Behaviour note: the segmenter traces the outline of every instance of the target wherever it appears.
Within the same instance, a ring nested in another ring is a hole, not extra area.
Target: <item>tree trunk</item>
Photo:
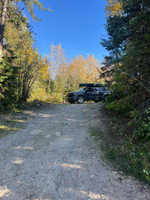
[[[4,26],[6,18],[7,9],[8,5],[8,0],[3,0],[2,7],[1,24],[0,22],[0,63],[2,61],[3,51],[3,46],[4,32]]]

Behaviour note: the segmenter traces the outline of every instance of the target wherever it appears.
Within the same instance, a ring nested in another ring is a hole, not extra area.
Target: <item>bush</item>
[[[124,114],[129,112],[130,111],[134,108],[132,100],[128,97],[125,97],[125,98],[117,100],[115,100],[107,105],[106,104],[106,108],[109,110],[112,110],[120,114]]]
[[[140,140],[145,142],[150,141],[150,108],[149,108],[145,109],[145,110],[143,114],[144,116],[143,115],[143,119],[141,123],[141,124],[136,132],[136,135],[138,139],[142,139]]]

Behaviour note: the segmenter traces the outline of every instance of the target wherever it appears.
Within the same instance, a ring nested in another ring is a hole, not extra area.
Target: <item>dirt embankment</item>
[[[46,109],[42,108],[42,107],[36,111],[26,111],[30,115],[35,117],[33,119],[28,121],[25,128],[13,134],[10,134],[0,139],[0,199],[5,200],[146,200],[150,199],[150,194],[139,182],[135,181],[131,178],[124,178],[115,171],[108,167],[100,157],[101,153],[99,149],[97,149],[95,144],[89,133],[89,128],[95,126],[101,126],[102,131],[107,128],[104,124],[105,119],[102,115],[101,109],[101,105],[97,104],[79,104],[71,105],[68,104],[62,105],[47,106]]]

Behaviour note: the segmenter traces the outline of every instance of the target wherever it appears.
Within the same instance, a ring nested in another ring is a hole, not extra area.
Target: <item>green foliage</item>
[[[144,116],[142,117],[142,121],[140,126],[139,126],[137,131],[136,132],[135,137],[139,139],[143,142],[147,142],[150,141],[150,108],[149,108],[145,109],[145,110],[143,114]]]
[[[133,118],[137,117],[139,113],[139,111],[138,110],[134,110],[130,112],[130,117]]]
[[[150,141],[150,111],[149,107],[150,95],[150,61],[149,57],[150,53],[150,9],[149,11],[150,4],[149,0],[142,1],[138,0],[116,0],[114,1],[108,0],[108,4],[106,8],[108,16],[106,28],[108,35],[108,39],[103,39],[101,43],[110,53],[106,58],[103,64],[103,71],[102,76],[107,79],[109,85],[111,85],[111,94],[108,100],[106,107],[108,109],[116,112],[112,112],[116,117],[118,113],[122,117],[122,122],[119,117],[115,121],[112,128],[113,134],[111,138],[112,148],[109,152],[113,151],[113,160],[115,154],[115,162],[118,162],[122,170],[125,170],[127,173],[132,174],[139,178],[145,179],[150,184],[150,161],[149,157]],[[115,7],[119,1],[121,7]]]
[[[1,101],[0,102],[0,112],[3,112],[5,109]]]
[[[110,161],[110,163],[114,166],[115,170],[118,169],[119,171],[123,172],[127,175],[132,175],[138,178],[138,179],[150,184],[150,163],[149,150],[149,146],[148,142],[139,142],[141,143],[134,142],[131,135],[122,134],[121,128],[117,127],[116,120],[120,125],[120,118],[114,118],[116,119],[112,121],[112,132],[108,131],[109,132],[103,132],[98,128],[91,128],[90,131],[91,136],[97,143],[103,152],[103,153],[102,157],[106,160]],[[98,142],[101,141],[100,143]]]
[[[127,97],[125,97],[125,98],[117,100],[115,100],[107,105],[106,106],[107,109],[112,110],[118,113],[123,114],[127,113],[133,109],[133,103],[131,99]]]
[[[141,95],[142,101],[146,99],[150,94],[150,81],[149,83],[150,71],[149,66],[150,62],[149,57],[150,37],[149,33],[150,29],[150,17],[149,12],[150,1],[143,1],[141,6],[141,1],[136,0],[134,1],[121,0],[119,1],[108,1],[110,7],[112,10],[115,3],[120,2],[122,7],[122,11],[121,15],[114,14],[113,16],[111,15],[107,18],[107,22],[106,29],[109,36],[107,40],[103,39],[101,43],[110,53],[109,57],[107,56],[104,63],[104,76],[111,77],[110,82],[115,85],[114,91],[115,89],[118,93],[119,98],[131,95],[138,92],[146,92],[148,95]]]
[[[12,107],[23,102],[27,100],[31,92],[31,87],[37,74],[41,64],[40,60],[40,56],[37,52],[33,47],[34,42],[32,33],[26,17],[24,17],[22,12],[15,4],[11,4],[8,11],[11,17],[11,20],[7,19],[5,26],[5,44],[4,48],[5,52],[3,59],[1,63],[0,76],[0,96],[2,107]]]
[[[3,65],[0,72],[1,81],[0,79],[1,96],[1,101],[2,107],[6,107],[11,106],[15,104],[17,100],[17,95],[16,91],[17,89],[16,78],[17,70],[18,70],[13,64],[13,57],[5,57],[3,60]]]
[[[42,62],[40,56],[37,52],[37,49],[33,48],[34,42],[33,38],[33,34],[27,18],[23,15],[23,9],[21,9],[21,3],[24,3],[28,11],[35,20],[38,20],[34,12],[35,5],[42,10],[50,10],[44,8],[42,4],[37,0],[28,0],[26,1],[18,0],[15,1],[9,1],[9,6],[6,5],[7,9],[3,11],[3,5],[0,14],[5,13],[4,20],[3,18],[4,24],[4,35],[2,30],[0,34],[1,36],[1,47],[2,51],[0,56],[1,58],[3,53],[3,60],[0,61],[0,109],[12,107],[23,102],[26,102],[29,97],[31,92],[31,88],[35,80],[38,75]],[[5,39],[5,44],[3,45],[2,39]],[[20,2],[19,4],[16,2]]]
[[[118,113],[126,114],[129,112],[133,112],[130,118],[134,114],[134,110],[137,110],[137,107],[143,104],[146,100],[150,98],[150,83],[149,79],[150,75],[150,70],[149,66],[150,62],[149,57],[150,53],[149,49],[150,45],[150,37],[149,33],[150,29],[150,10],[149,12],[150,1],[147,0],[142,2],[138,0],[130,1],[124,0],[116,1],[108,1],[108,5],[106,8],[110,13],[107,19],[106,29],[109,36],[107,40],[102,40],[102,45],[109,51],[110,55],[106,57],[103,67],[104,72],[103,75],[109,79],[111,87],[111,94],[108,100],[107,108],[114,111]],[[149,126],[148,118],[144,118],[144,115],[140,118],[138,113],[134,118],[134,122],[136,121],[136,117],[140,119],[139,127],[139,130],[137,126],[135,131],[137,135],[141,135],[141,139],[146,134],[148,138]],[[115,14],[115,9],[114,5],[119,3],[120,1],[121,9],[121,15]]]

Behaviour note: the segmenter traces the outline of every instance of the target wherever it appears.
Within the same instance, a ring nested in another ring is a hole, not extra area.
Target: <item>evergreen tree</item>
[[[31,87],[40,68],[41,63],[40,61],[40,57],[37,52],[33,47],[34,42],[32,32],[27,19],[23,14],[19,7],[10,4],[9,9],[9,13],[11,17],[7,17],[5,24],[6,28],[4,34],[5,38],[5,42],[4,49],[5,55],[2,62],[0,73],[0,85],[1,103],[7,106],[12,105],[19,102],[26,101],[31,91]]]
[[[123,96],[130,96],[134,94],[138,96],[140,92],[140,100],[141,102],[149,96],[150,92],[150,67],[149,69],[150,61],[150,1],[146,0],[145,1],[137,0],[130,0],[132,1],[124,0],[117,0],[122,6],[121,10],[121,14],[116,14],[112,15],[112,11],[107,18],[107,23],[106,28],[109,38],[100,42],[111,54],[105,58],[105,65],[104,69],[106,73],[106,67],[109,67],[109,75],[113,76],[113,79],[111,79],[115,93],[118,99],[118,92],[122,91]],[[111,4],[111,1],[108,2]],[[139,103],[139,101],[136,102]]]

